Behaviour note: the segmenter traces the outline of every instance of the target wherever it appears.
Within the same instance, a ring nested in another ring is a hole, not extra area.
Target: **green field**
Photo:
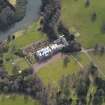
[[[16,37],[15,42],[15,46],[19,47],[17,48],[22,48],[27,46],[28,45],[33,43],[33,42],[41,40],[46,39],[46,35],[40,32],[38,32],[37,28],[38,30],[38,23],[36,23],[38,22],[34,23],[26,29],[24,30],[23,31],[21,35],[18,36],[20,37]],[[17,32],[17,34],[18,34],[18,33]]]
[[[96,63],[103,73],[104,75],[105,73],[105,55],[96,54],[92,53],[90,53],[91,56],[94,62]]]
[[[14,67],[13,63],[17,65],[20,69],[20,70],[24,70],[30,67],[29,66],[29,65],[24,58],[18,58],[17,60],[12,62],[13,61],[10,61],[4,64],[5,69],[11,74],[13,69],[13,65]]]
[[[7,96],[2,95],[1,97],[0,95],[0,105],[41,105],[36,101],[35,101],[30,98],[29,97],[27,101],[26,101],[23,96],[18,96],[12,97],[7,95]]]
[[[80,53],[82,54],[75,55],[72,57],[73,56],[69,56],[69,61],[71,62],[69,62],[67,67],[64,67],[64,61],[62,57],[58,59],[54,59],[56,60],[51,63],[47,65],[41,69],[39,70],[38,74],[42,80],[45,84],[46,85],[48,85],[50,83],[55,85],[55,87],[58,83],[58,82],[62,77],[63,76],[69,75],[70,73],[70,75],[74,73],[79,72],[80,69],[81,71],[81,68],[79,64],[76,62],[79,61],[84,67],[90,63],[89,60],[85,55],[86,54]],[[76,58],[77,60],[77,61],[75,60]]]
[[[69,27],[70,30],[75,29],[77,33],[78,31],[80,34],[80,36],[81,37],[77,38],[81,43],[83,46],[88,48],[92,47],[97,43],[104,43],[105,45],[105,34],[102,34],[101,29],[101,28],[103,24],[104,22],[105,24],[105,0],[102,0],[101,2],[98,0],[91,0],[91,2],[90,6],[86,8],[85,5],[85,0],[62,0],[62,16],[61,18],[66,26]],[[91,21],[91,17],[93,12],[96,12],[97,16],[96,20],[93,22]]]

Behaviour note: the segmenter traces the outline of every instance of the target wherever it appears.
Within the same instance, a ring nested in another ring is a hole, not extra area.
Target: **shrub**
[[[4,60],[0,58],[0,66],[4,66],[3,65],[4,62],[2,61]]]
[[[101,27],[101,32],[104,33],[105,33],[105,23],[104,21]]]
[[[21,49],[17,49],[14,53],[16,55],[20,57],[24,57],[26,55],[24,55],[22,50]]]

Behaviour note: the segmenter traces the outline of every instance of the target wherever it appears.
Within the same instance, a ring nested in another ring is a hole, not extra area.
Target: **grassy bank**
[[[85,47],[89,48],[93,46],[97,43],[104,43],[105,45],[105,33],[104,35],[101,31],[101,28],[103,24],[104,22],[105,24],[105,12],[104,14],[105,8],[105,1],[103,0],[101,2],[98,0],[92,0],[89,7],[85,7],[85,1],[83,0],[62,0],[62,17],[61,17],[65,24],[66,25],[68,26],[70,30],[75,29],[77,33],[78,32],[80,33],[80,37],[78,39],[84,47]],[[91,17],[93,12],[96,12],[97,16],[95,21],[93,22],[92,23]]]
[[[50,84],[49,83],[54,85],[56,86],[61,78],[63,77],[61,76],[72,75],[73,73],[80,72],[78,71],[82,69],[81,68],[79,64],[78,63],[78,62],[82,64],[81,65],[85,66],[84,67],[90,63],[89,60],[85,55],[86,54],[81,53],[81,54],[70,56],[69,57],[69,62],[66,68],[64,65],[64,60],[61,56],[59,59],[56,59],[51,63],[47,65],[41,69],[39,70],[38,74],[45,84],[46,85]]]
[[[25,47],[30,44],[36,41],[43,39],[48,39],[45,37],[47,36],[42,33],[38,31],[38,23],[33,23],[33,24],[24,30],[16,33],[15,45],[19,48]],[[18,35],[19,33],[19,37]]]

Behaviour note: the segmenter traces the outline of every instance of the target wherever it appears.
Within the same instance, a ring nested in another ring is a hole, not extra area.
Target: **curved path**
[[[20,21],[21,22],[14,23],[16,24],[7,31],[5,33],[1,32],[0,33],[0,40],[4,40],[10,35],[22,29],[23,29],[28,26],[32,24],[34,20],[35,21],[38,17],[38,14],[41,3],[41,0],[26,0],[28,1],[27,5],[26,16],[24,17],[25,18]]]

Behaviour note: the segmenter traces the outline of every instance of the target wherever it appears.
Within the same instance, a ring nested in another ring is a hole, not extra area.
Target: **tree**
[[[91,18],[92,22],[94,22],[96,20],[97,16],[96,12],[93,12]]]
[[[12,40],[15,40],[15,35],[13,35],[12,38]]]
[[[42,4],[41,11],[43,14],[43,22],[41,22],[42,30],[42,31],[47,34],[49,39],[52,41],[56,39],[57,39],[57,29],[56,28],[59,21],[59,20],[61,13],[61,4],[60,0],[46,0],[44,1],[42,0]]]
[[[92,62],[91,63],[89,66],[89,67],[88,71],[90,75],[91,74],[93,76],[98,77],[98,69],[96,65]]]
[[[11,36],[9,35],[7,39],[8,44],[11,40]]]
[[[68,56],[65,56],[64,59],[63,64],[64,62],[64,67],[67,67],[69,62],[70,61]]]
[[[19,73],[17,72],[21,69],[20,68],[17,64],[13,64],[13,66],[12,73],[15,75]]]
[[[74,40],[75,38],[75,36],[69,32],[69,29],[65,26],[64,25],[61,21],[60,21],[58,25],[58,32],[59,34],[63,34],[68,42],[70,42]]]
[[[70,53],[77,52],[81,51],[81,44],[75,41],[71,41],[73,42],[69,43],[69,45],[63,48],[62,51],[64,53]]]
[[[104,35],[105,31],[105,23],[104,21],[101,27],[101,31]]]
[[[98,52],[99,49],[99,45],[97,43],[94,47],[94,51],[95,53]]]
[[[88,7],[90,6],[90,0],[85,0],[85,6]]]
[[[26,95],[24,95],[24,100],[25,104],[27,104],[29,99],[30,98]]]
[[[8,86],[4,86],[3,91],[5,92],[3,93],[8,93],[9,89]]]
[[[105,52],[105,47],[103,46],[102,45],[100,49],[100,53],[102,56]]]
[[[6,72],[4,68],[2,67],[0,67],[0,77],[1,77],[5,76]]]
[[[97,89],[93,99],[93,105],[102,105],[103,101],[103,100],[105,96],[103,89]]]
[[[4,61],[2,60],[4,59],[0,58],[0,66],[3,66]]]

